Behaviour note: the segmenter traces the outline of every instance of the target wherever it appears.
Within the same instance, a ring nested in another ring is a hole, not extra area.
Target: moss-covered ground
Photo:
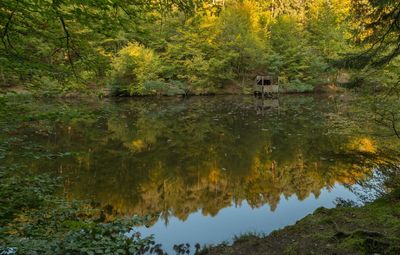
[[[216,246],[203,251],[202,254],[214,255],[221,254],[400,254],[400,189],[369,204],[359,207],[340,207],[331,209],[319,208],[312,214],[299,221],[294,225],[272,232],[269,236],[261,237],[247,235],[242,238],[237,238],[233,245],[229,246],[225,245]]]

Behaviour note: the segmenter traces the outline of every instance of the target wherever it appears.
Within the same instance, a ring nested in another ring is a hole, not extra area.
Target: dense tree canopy
[[[273,211],[283,198],[301,201],[313,195],[318,199],[323,189],[330,190],[336,185],[351,187],[371,180],[386,191],[394,191],[392,204],[399,202],[400,94],[400,0],[0,0],[0,223],[0,254],[109,254],[114,250],[119,254],[145,254],[159,251],[160,246],[132,231],[132,225],[150,225],[162,217],[166,224],[172,215],[182,220],[197,212],[213,216],[224,208],[238,206],[245,201],[252,209],[268,204]],[[280,83],[279,92],[303,92],[352,89],[367,93],[361,96],[348,93],[334,95],[284,96],[270,100],[241,96],[191,97],[185,96],[220,93],[250,93],[257,75],[270,75]],[[384,240],[382,235],[367,231],[346,232],[339,229],[335,221],[328,220],[337,233],[330,231],[325,240],[342,239],[348,245],[372,244],[389,249],[388,243],[398,241],[398,229],[392,233],[395,238]],[[131,100],[99,100],[104,96],[140,96],[145,95],[185,95],[184,99],[177,97],[135,98]],[[46,96],[79,96],[79,100],[47,100]],[[142,215],[143,219],[124,221],[122,215]],[[379,220],[398,227],[384,212]],[[387,254],[382,249],[370,254]],[[346,222],[353,231],[355,224]],[[392,226],[382,232],[391,232]]]
[[[366,65],[371,62],[376,66],[380,66],[386,64],[395,58],[400,54],[400,2],[395,0],[370,0],[366,1],[358,0],[353,0],[353,17],[356,21],[357,26],[356,30],[357,40],[369,48],[360,56],[354,58],[352,64],[361,67]]]
[[[397,1],[323,0],[304,1],[300,0],[277,0],[181,1],[177,0],[163,1],[139,1],[116,0],[107,1],[81,0],[17,0],[4,0],[0,5],[1,54],[0,82],[3,87],[16,85],[56,93],[80,89],[101,93],[110,89],[117,94],[164,94],[211,93],[234,84],[244,91],[256,74],[274,73],[278,77],[285,90],[298,91],[311,90],[316,85],[341,83],[337,77],[344,72],[333,65],[345,55],[356,56],[348,59],[352,66],[363,67],[372,62],[381,65],[395,59],[399,52],[399,5]]]

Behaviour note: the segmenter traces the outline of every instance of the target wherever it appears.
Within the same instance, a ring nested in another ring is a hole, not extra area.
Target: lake
[[[41,156],[34,160],[23,155],[5,163],[19,160],[28,165],[33,172],[48,172],[64,177],[63,186],[59,194],[69,199],[83,199],[92,201],[105,209],[111,215],[143,216],[152,215],[152,219],[147,226],[140,226],[135,229],[145,235],[155,235],[155,240],[171,253],[173,244],[187,243],[214,244],[226,241],[231,243],[233,236],[248,233],[268,233],[294,223],[319,207],[334,207],[336,198],[357,199],[350,187],[369,180],[377,168],[369,157],[392,142],[390,136],[375,136],[391,132],[376,125],[370,118],[357,97],[349,95],[326,96],[304,95],[286,95],[275,99],[260,100],[249,96],[223,96],[180,98],[141,98],[94,100],[41,100],[34,103],[35,116],[31,124],[21,129],[30,149]],[[41,120],[40,113],[54,114],[54,121]]]

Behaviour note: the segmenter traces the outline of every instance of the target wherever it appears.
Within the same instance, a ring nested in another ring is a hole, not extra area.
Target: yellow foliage
[[[210,182],[215,184],[216,183],[217,183],[220,178],[220,171],[217,169],[213,169],[210,171],[210,175],[209,173],[208,178]]]
[[[377,147],[374,141],[369,138],[363,137],[365,138],[357,138],[350,142],[349,146],[347,147],[351,150],[353,150],[361,152],[372,153],[376,153],[377,149]]]
[[[135,152],[140,152],[144,150],[147,146],[145,142],[143,140],[139,139],[135,140],[134,139],[131,143],[131,144],[130,148]]]

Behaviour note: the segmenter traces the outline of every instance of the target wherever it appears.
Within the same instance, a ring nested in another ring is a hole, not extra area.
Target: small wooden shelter
[[[254,95],[260,95],[265,96],[263,95],[271,96],[275,94],[279,93],[279,86],[278,81],[276,77],[272,75],[267,75],[265,76],[256,76],[255,82],[253,90]]]

